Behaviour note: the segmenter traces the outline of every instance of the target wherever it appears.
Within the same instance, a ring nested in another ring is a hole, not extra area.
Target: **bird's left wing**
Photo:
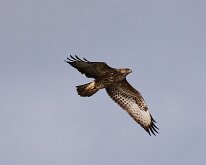
[[[152,117],[143,98],[140,93],[129,84],[126,79],[124,80],[118,84],[116,84],[108,88],[106,88],[106,90],[109,96],[120,106],[125,110],[126,110],[131,117],[139,124],[151,135],[150,132],[152,132],[155,136],[155,132],[158,133],[157,129],[158,129],[155,125],[155,121]]]
[[[89,78],[96,78],[100,77],[104,75],[108,72],[112,70],[114,70],[114,68],[112,68],[109,66],[104,62],[91,62],[85,59],[86,58],[81,59],[77,56],[74,57],[70,55],[70,58],[66,58],[68,59],[64,61],[68,63],[73,67],[77,69],[77,70],[83,74],[84,74]]]

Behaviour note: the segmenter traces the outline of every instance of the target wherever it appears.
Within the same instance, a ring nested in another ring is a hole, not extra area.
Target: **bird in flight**
[[[77,56],[74,57],[70,55],[70,58],[67,58],[66,62],[83,74],[89,78],[94,78],[94,81],[83,85],[76,86],[76,89],[79,95],[83,97],[89,97],[96,93],[99,90],[105,88],[108,94],[112,99],[115,102],[121,107],[142,127],[147,131],[149,135],[153,134],[158,133],[157,128],[155,124],[156,122],[151,115],[145,102],[140,92],[135,89],[130,85],[126,79],[127,75],[133,71],[127,68],[122,68],[118,69],[110,67],[104,62],[91,62],[86,59],[85,58],[81,59]]]

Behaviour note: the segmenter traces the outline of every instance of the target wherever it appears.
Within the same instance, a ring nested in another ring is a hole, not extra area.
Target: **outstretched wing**
[[[125,110],[126,110],[131,117],[139,124],[151,135],[150,132],[152,132],[155,136],[155,132],[157,133],[159,132],[155,129],[159,129],[154,125],[155,121],[152,117],[148,110],[147,106],[143,98],[140,93],[129,84],[126,79],[124,80],[118,84],[111,86],[113,87],[106,88],[106,90],[109,96],[120,106]]]
[[[64,61],[68,63],[72,66],[77,69],[78,69],[78,71],[82,73],[83,74],[84,74],[89,78],[95,78],[100,77],[104,75],[109,71],[113,70],[114,68],[109,67],[105,62],[91,62],[87,60],[84,57],[83,60],[79,58],[79,57],[75,55],[75,57],[74,57],[70,55],[70,58],[66,58],[68,59]]]

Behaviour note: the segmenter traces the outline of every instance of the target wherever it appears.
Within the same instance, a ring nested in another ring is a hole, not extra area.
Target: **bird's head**
[[[122,74],[126,76],[130,73],[132,72],[132,70],[128,68],[122,68],[117,70]]]

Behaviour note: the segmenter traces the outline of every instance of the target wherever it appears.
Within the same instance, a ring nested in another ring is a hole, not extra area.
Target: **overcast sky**
[[[112,165],[134,165],[138,164],[151,165],[197,164],[202,165],[206,163],[206,72],[206,1],[200,0],[108,0],[101,1],[95,0],[61,0],[57,1],[47,0],[0,0],[0,7],[0,133],[0,164],[5,165]],[[141,92],[147,103],[150,111],[160,129],[160,134],[151,137],[124,111],[109,98],[103,89],[90,98],[83,98],[78,96],[74,86],[92,81],[63,61],[71,54],[86,58],[91,61],[104,61],[112,67],[128,67],[134,71],[126,78],[133,86]]]

